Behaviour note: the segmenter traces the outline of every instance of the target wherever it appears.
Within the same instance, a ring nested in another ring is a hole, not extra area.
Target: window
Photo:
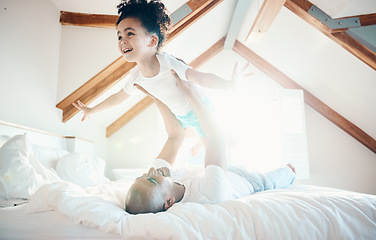
[[[305,124],[304,102],[303,91],[297,90],[277,89],[279,90],[272,90],[252,92],[234,93],[230,94],[223,91],[206,91],[213,106],[216,118],[220,123],[221,128],[225,133],[229,143],[228,159],[230,164],[243,166],[247,169],[253,171],[266,171],[290,163],[294,165],[297,170],[297,179],[309,178],[309,168]],[[181,149],[177,156],[176,167],[183,166],[188,163],[192,165],[203,165],[205,153],[203,149],[195,156],[191,156],[191,148],[196,144],[196,139],[185,139]],[[162,118],[161,131],[165,132]]]
[[[303,179],[309,177],[308,153],[307,148],[305,124],[304,101],[303,91],[299,90],[279,89],[278,90],[255,93],[235,94],[231,96],[224,96],[223,92],[216,94],[208,94],[213,103],[218,120],[220,123],[229,140],[229,164],[241,165],[250,170],[265,171],[289,163],[293,164],[297,170],[297,178]],[[202,163],[204,156],[204,150],[196,157],[189,156],[189,162],[192,164]]]

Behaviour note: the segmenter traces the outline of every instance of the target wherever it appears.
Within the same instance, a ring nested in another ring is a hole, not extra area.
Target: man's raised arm
[[[207,139],[207,144],[205,158],[205,167],[209,165],[216,165],[222,168],[226,173],[227,171],[226,146],[224,137],[220,129],[217,124],[217,122],[211,112],[201,99],[196,90],[191,82],[186,81],[182,81],[174,71],[173,74],[177,78],[177,82],[180,89],[186,94],[190,101],[196,114]]]
[[[157,157],[157,159],[162,159],[168,162],[172,167],[176,159],[177,153],[183,141],[185,136],[185,132],[181,124],[167,106],[160,101],[140,86],[136,84],[136,87],[152,98],[162,115],[165,125],[166,131],[168,135],[167,141],[161,151]]]

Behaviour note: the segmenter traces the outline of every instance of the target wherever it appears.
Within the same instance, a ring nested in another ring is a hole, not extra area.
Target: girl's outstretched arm
[[[118,105],[126,100],[130,95],[126,93],[122,88],[119,92],[112,95],[106,99],[102,102],[92,108],[85,106],[81,101],[77,100],[77,102],[72,103],[75,107],[82,111],[84,115],[81,121],[85,121],[86,119],[90,119],[93,114],[97,113],[112,107]]]
[[[203,87],[215,89],[232,90],[235,88],[236,84],[240,79],[248,77],[254,74],[248,71],[249,63],[246,64],[242,69],[238,70],[238,63],[236,63],[234,67],[232,76],[231,80],[229,80],[222,78],[215,74],[202,72],[191,68],[187,69],[186,74],[187,79]]]

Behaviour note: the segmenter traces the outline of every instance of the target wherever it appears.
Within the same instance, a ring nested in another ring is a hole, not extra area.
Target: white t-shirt
[[[237,199],[252,194],[254,190],[251,184],[243,178],[236,174],[232,172],[227,171],[227,175],[221,167],[214,165],[209,165],[204,169],[198,177],[197,171],[195,175],[190,173],[188,177],[176,179],[186,187],[185,193],[181,202],[194,202],[204,204],[213,204],[222,202],[231,199]]]
[[[227,176],[223,169],[215,165],[210,165],[205,168],[204,174],[198,177],[193,178],[188,180],[181,180],[181,182],[186,188],[184,195],[181,202],[194,202],[204,204],[210,203],[211,204],[219,203],[229,199],[231,199],[231,192]]]
[[[124,87],[124,91],[129,94],[133,94],[134,90],[137,89],[133,84],[138,84],[155,97],[165,104],[175,115],[180,116],[184,116],[193,109],[188,99],[184,93],[180,91],[176,83],[176,80],[171,72],[171,68],[175,71],[182,80],[187,80],[186,75],[186,70],[191,67],[182,62],[171,55],[166,53],[161,53],[156,55],[158,60],[160,64],[160,71],[156,76],[149,78],[142,76],[142,75],[137,66],[131,70],[129,78]]]
[[[229,199],[238,198],[243,195],[238,193],[239,191],[245,194],[248,193],[249,186],[252,187],[249,183],[239,176],[233,173],[229,172],[229,176],[227,176],[223,169],[215,165],[209,165],[204,169],[201,167],[194,167],[173,169],[169,163],[162,159],[155,159],[151,162],[150,167],[157,168],[165,167],[169,168],[172,179],[184,185],[186,189],[185,193],[181,202],[195,202],[204,204],[208,203],[215,204]],[[233,190],[229,184],[229,179],[233,183],[237,185],[237,188]]]
[[[231,171],[227,171],[227,176],[223,169],[215,165],[210,165],[205,168],[199,167],[176,169],[171,169],[171,165],[164,160],[160,159],[157,159],[152,162],[151,166],[155,168],[164,167],[168,167],[170,170],[172,180],[183,184],[186,188],[185,193],[181,202],[194,202],[204,204],[213,204],[222,202],[228,200],[241,198],[253,194],[258,191],[263,190],[288,187],[294,181],[295,175],[291,169],[287,166],[279,168],[265,174],[248,172],[242,178],[241,174]],[[253,186],[250,181],[254,184]]]

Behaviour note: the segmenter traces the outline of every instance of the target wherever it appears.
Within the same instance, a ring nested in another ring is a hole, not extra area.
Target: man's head
[[[155,213],[167,210],[170,207],[175,203],[175,197],[176,183],[172,182],[170,178],[163,176],[162,171],[157,171],[153,168],[150,168],[149,172],[144,174],[140,177],[136,179],[134,183],[130,188],[127,195],[126,200],[126,211],[131,214],[148,213]]]

